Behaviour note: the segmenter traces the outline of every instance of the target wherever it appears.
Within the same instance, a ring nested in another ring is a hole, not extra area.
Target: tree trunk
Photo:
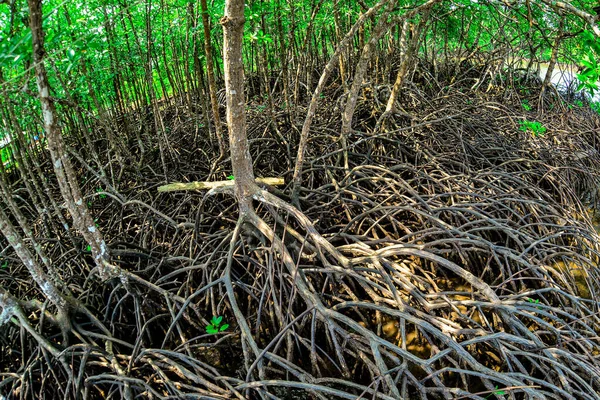
[[[391,114],[397,111],[396,108],[396,101],[400,90],[402,86],[414,54],[417,50],[422,30],[424,27],[429,17],[429,9],[422,17],[417,28],[416,28],[413,36],[409,44],[410,30],[410,25],[407,18],[405,19],[402,28],[400,50],[400,59],[402,60],[396,76],[395,82],[393,86],[387,102],[385,111],[379,118],[373,131],[378,132],[382,125]]]
[[[46,69],[44,65],[45,52],[42,25],[42,17],[41,0],[28,0],[32,37],[35,71],[48,145],[61,193],[65,201],[67,208],[73,219],[74,225],[79,231],[90,246],[93,256],[102,278],[108,278],[104,267],[108,265],[109,256],[108,249],[101,234],[96,227],[82,196],[80,188],[68,156],[57,119],[55,106],[50,94],[50,88]]]
[[[202,14],[202,19],[204,31],[204,47],[206,59],[206,66],[208,78],[210,99],[215,128],[215,131],[218,142],[220,158],[224,156],[225,152],[225,148],[219,112],[219,107],[217,97],[217,91],[214,73],[214,64],[212,54],[212,49],[210,31],[210,24],[207,4],[206,0],[201,0]],[[243,29],[243,20],[242,22],[242,31]],[[226,54],[224,58],[228,58]]]
[[[550,88],[553,72],[557,63],[558,57],[559,48],[563,35],[564,24],[565,18],[561,17],[558,30],[557,35],[553,44],[552,50],[551,57],[545,77],[542,86],[539,96],[539,106],[540,110],[543,110],[543,99],[546,91],[549,86]]]
[[[335,51],[328,62],[323,71],[318,84],[313,93],[303,125],[300,137],[297,154],[293,178],[293,188],[292,199],[296,206],[299,207],[299,201],[298,197],[300,186],[302,182],[302,172],[305,152],[308,141],[308,136],[312,122],[315,116],[320,96],[330,75],[339,59],[339,57],[347,48],[356,32],[365,22],[370,16],[375,14],[378,10],[386,4],[389,0],[380,0],[377,4],[360,16],[341,42],[339,42]]]
[[[359,61],[356,67],[352,85],[348,94],[346,104],[342,116],[342,123],[340,139],[343,151],[344,161],[344,168],[348,169],[348,158],[347,139],[352,129],[352,120],[358,99],[358,95],[360,90],[375,48],[380,39],[389,29],[392,25],[392,21],[388,22],[388,18],[396,4],[394,1],[390,1],[383,12],[374,28],[371,36],[367,41],[363,48]]]
[[[227,119],[233,174],[235,178],[235,189],[240,208],[240,215],[244,216],[251,208],[251,197],[256,188],[251,157],[246,132],[245,99],[244,88],[244,75],[242,57],[242,48],[244,20],[244,0],[227,0],[224,15],[220,22],[224,30],[224,64],[227,112]]]

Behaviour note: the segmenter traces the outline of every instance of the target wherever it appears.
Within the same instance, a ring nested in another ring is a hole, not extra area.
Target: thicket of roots
[[[300,200],[301,212],[290,206],[289,189],[256,189],[253,212],[242,221],[230,192],[156,194],[156,187],[165,180],[157,157],[151,157],[149,139],[143,154],[136,139],[124,151],[130,162],[118,165],[113,152],[104,152],[102,163],[109,175],[103,180],[79,163],[83,186],[100,229],[107,235],[115,263],[125,271],[123,279],[103,282],[87,278],[93,263],[84,245],[73,250],[59,227],[43,236],[39,222],[35,227],[41,242],[74,295],[112,332],[111,340],[84,316],[74,315],[67,343],[57,326],[44,316],[53,306],[32,304],[41,295],[32,287],[26,270],[7,249],[8,268],[0,269],[0,285],[22,300],[31,324],[42,337],[61,350],[66,364],[59,363],[17,321],[1,326],[2,393],[23,396],[114,398],[130,395],[182,398],[381,398],[598,398],[600,383],[598,295],[600,288],[598,235],[593,227],[593,208],[599,183],[598,116],[577,107],[570,109],[553,92],[545,95],[544,114],[522,111],[521,97],[504,87],[472,89],[470,81],[446,89],[409,84],[400,95],[401,110],[374,132],[377,117],[382,113],[381,86],[365,86],[348,143],[348,170],[338,141],[340,121],[335,97],[326,96],[311,134]],[[287,155],[296,149],[298,121],[287,113],[251,103],[249,131],[257,176],[284,176],[289,183],[293,167]],[[213,160],[208,137],[193,111],[169,104],[162,115],[169,132],[168,180],[206,180]],[[548,129],[543,137],[519,130],[519,120],[539,119]],[[217,335],[207,334],[205,328],[212,316],[222,316],[229,329]],[[229,174],[229,160],[223,160],[212,177],[220,180]],[[15,196],[26,211],[30,200],[15,189]],[[139,118],[134,130],[144,131],[144,121]],[[535,105],[538,92],[529,99]]]

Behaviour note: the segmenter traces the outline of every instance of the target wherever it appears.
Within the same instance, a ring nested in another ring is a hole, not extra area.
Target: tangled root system
[[[109,150],[105,154],[113,179],[92,173],[81,161],[79,166],[89,200],[100,228],[106,233],[121,278],[103,283],[87,276],[93,262],[88,252],[49,239],[43,244],[76,298],[108,329],[106,334],[81,313],[73,315],[71,330],[64,334],[50,318],[52,307],[33,300],[39,295],[27,282],[27,271],[16,262],[0,272],[1,286],[9,288],[26,311],[35,334],[16,323],[2,326],[0,361],[3,366],[1,389],[25,398],[44,393],[46,397],[260,399],[413,399],[559,398],[597,399],[600,387],[598,294],[600,290],[599,250],[593,212],[599,182],[598,117],[580,110],[549,111],[563,107],[556,97],[545,100],[545,114],[528,115],[505,93],[452,89],[433,92],[410,86],[401,93],[402,110],[375,129],[381,103],[365,94],[356,112],[356,129],[348,139],[348,168],[343,167],[335,96],[324,102],[312,131],[298,209],[290,205],[289,189],[255,188],[253,212],[239,220],[236,201],[230,192],[156,194],[156,187],[165,180],[132,139],[126,152],[134,161],[119,167]],[[248,121],[256,176],[291,176],[290,153],[295,147],[299,122],[287,112],[268,112],[254,104]],[[170,127],[169,180],[206,180],[212,165],[209,139],[200,134],[192,114],[170,105],[162,116]],[[521,130],[520,121],[535,117],[548,128],[543,137]],[[205,327],[214,315],[230,326],[218,334],[208,334]],[[211,174],[223,178],[229,174],[226,159]],[[59,363],[42,343],[60,350]]]

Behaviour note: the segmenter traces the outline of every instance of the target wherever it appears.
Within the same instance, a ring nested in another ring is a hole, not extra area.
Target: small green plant
[[[222,316],[216,317],[218,316],[213,316],[213,317],[210,322],[210,323],[206,328],[206,332],[210,334],[214,334],[225,331],[229,326],[229,324],[221,324],[223,318]]]
[[[234,180],[235,179],[234,175],[230,175],[229,177],[228,175],[226,179],[229,180]]]
[[[524,99],[522,102],[522,108],[527,111],[530,111],[532,108],[527,99]]]
[[[5,269],[7,269],[8,265],[8,261],[4,261],[1,265],[0,268]]]
[[[507,392],[503,390],[499,390],[498,391],[498,386],[495,386],[495,390],[496,388],[497,390],[494,391],[484,398],[486,398],[487,399],[494,395],[499,396],[506,395],[507,393]]]
[[[545,131],[546,133],[547,128],[542,125],[539,121],[530,121],[526,120],[520,122],[520,130],[526,132],[531,132],[534,137],[542,136],[543,138]]]
[[[529,298],[527,298],[527,301],[530,303],[538,305],[536,308],[538,309],[542,309],[542,308],[540,305],[539,307],[540,301],[539,299],[534,299],[536,300]]]
[[[100,199],[105,199],[107,196],[104,194],[99,194]],[[103,189],[101,188],[97,188],[96,191],[98,193],[103,192]]]
[[[91,252],[91,245],[87,245],[86,250],[87,252]]]

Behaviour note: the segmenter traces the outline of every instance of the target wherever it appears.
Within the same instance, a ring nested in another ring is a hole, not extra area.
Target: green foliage
[[[582,35],[583,37],[583,47],[585,54],[583,58],[579,62],[583,65],[583,69],[581,73],[577,74],[577,78],[580,82],[580,83],[577,89],[579,91],[584,90],[590,93],[593,98],[595,91],[599,89],[598,82],[600,79],[600,42],[590,31],[584,31]]]
[[[2,164],[7,168],[11,166],[13,159],[13,154],[12,150],[9,145],[0,149],[0,155]]]
[[[28,27],[20,32],[14,34],[11,37],[7,38],[0,33],[0,67],[9,68],[13,68],[24,62],[29,62],[31,59],[32,50],[31,41],[31,32]]]
[[[250,33],[244,37],[246,38],[245,39],[250,41],[252,42],[256,42],[259,44],[269,44],[273,43],[273,40],[270,35],[266,34],[261,30],[256,31],[258,32]]]
[[[235,179],[234,175],[230,175],[225,178],[228,180],[233,180]]]
[[[223,318],[222,316],[213,316],[211,320],[209,325],[206,328],[206,332],[210,334],[214,334],[225,331],[229,326],[229,324],[225,324],[227,323],[221,325]]]
[[[530,111],[532,108],[529,103],[527,99],[523,99],[521,105],[522,103],[522,108],[527,111]]]
[[[545,131],[546,133],[547,128],[544,126],[538,121],[533,121],[523,120],[525,121],[520,121],[520,130],[526,132],[531,132],[534,137],[542,136],[543,138]]]

